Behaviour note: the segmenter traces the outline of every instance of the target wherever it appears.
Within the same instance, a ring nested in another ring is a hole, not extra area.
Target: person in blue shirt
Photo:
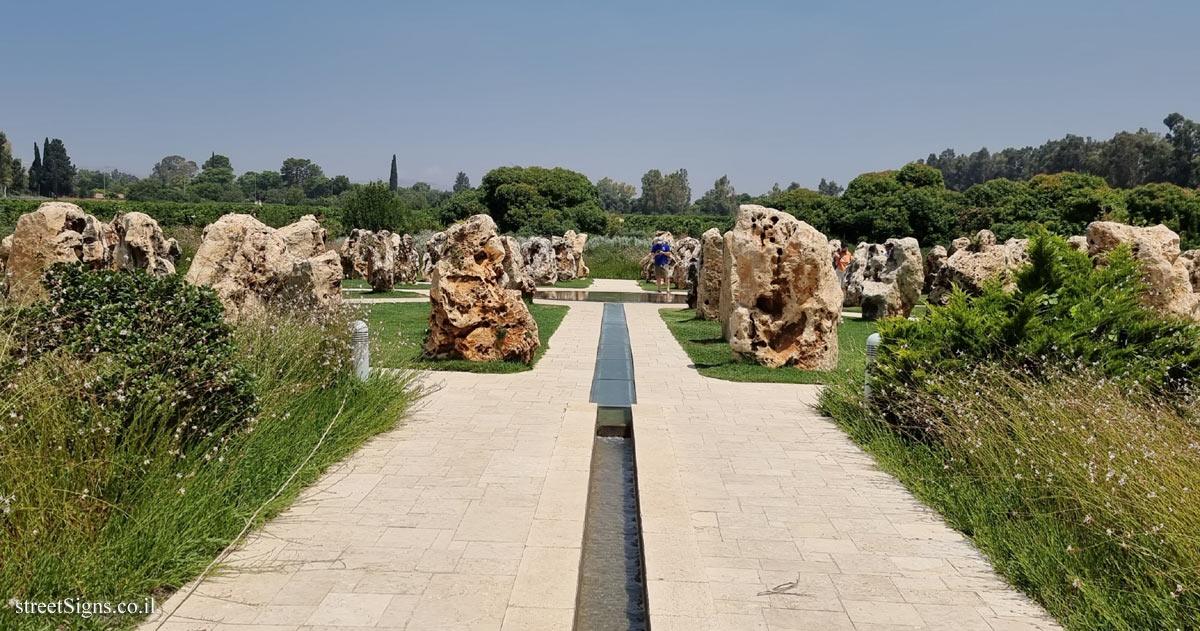
[[[664,292],[669,293],[669,288],[671,249],[670,245],[663,236],[655,237],[651,252],[654,257],[654,269],[655,277],[659,292]]]

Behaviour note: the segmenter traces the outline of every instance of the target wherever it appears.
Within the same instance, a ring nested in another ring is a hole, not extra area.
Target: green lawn
[[[564,306],[530,304],[529,308],[538,326],[541,345],[535,353],[532,364],[511,361],[497,362],[474,362],[460,359],[450,360],[430,360],[420,357],[429,322],[430,303],[421,302],[417,303],[388,303],[369,306],[368,321],[372,339],[371,357],[373,366],[391,368],[403,368],[484,373],[512,373],[530,370],[549,347],[549,340],[561,323],[570,307]]]
[[[551,288],[580,289],[590,287],[593,283],[593,278],[589,277],[584,278],[579,278],[557,282],[552,285],[539,285],[539,287]]]
[[[655,282],[642,280],[638,280],[638,283],[641,288],[646,291],[658,291],[658,287]],[[686,291],[686,288],[677,287],[672,284],[667,284],[671,291]]]
[[[363,279],[343,279],[341,285],[342,289],[370,289],[370,285]],[[399,283],[394,286],[395,289],[430,289],[430,283],[426,282],[418,282],[420,283],[407,284]]]
[[[800,370],[789,367],[771,368],[735,356],[721,333],[720,322],[696,319],[694,309],[661,309],[660,314],[701,375],[730,381],[822,384],[830,381],[834,376],[828,371]],[[839,355],[838,372],[861,373],[865,360],[865,339],[876,330],[875,323],[846,318],[841,322],[838,329],[839,341]]]
[[[399,298],[409,298],[426,297],[424,294],[408,291],[397,290],[388,292],[343,292],[343,296],[347,298],[364,299]]]

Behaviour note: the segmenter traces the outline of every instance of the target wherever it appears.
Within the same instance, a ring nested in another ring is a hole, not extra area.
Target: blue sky
[[[6,4],[0,124],[27,165],[36,139],[61,137],[80,168],[116,167],[143,176],[164,155],[180,154],[200,162],[213,151],[230,156],[236,171],[276,169],[287,156],[312,158],[327,171],[361,181],[387,178],[391,154],[397,154],[401,179],[448,187],[460,169],[476,183],[488,169],[507,164],[561,166],[637,184],[646,169],[688,169],[695,197],[726,172],[737,190],[758,194],[777,182],[815,187],[822,176],[844,183],[861,172],[891,168],[950,146],[960,151],[1034,144],[1069,133],[1106,138],[1121,129],[1163,130],[1160,120],[1173,111],[1200,118],[1199,2],[976,2],[352,2],[56,2],[48,0]]]

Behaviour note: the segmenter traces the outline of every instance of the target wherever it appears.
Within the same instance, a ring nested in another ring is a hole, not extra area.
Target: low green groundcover
[[[431,360],[420,357],[429,322],[430,304],[426,302],[408,303],[385,303],[370,306],[368,320],[372,338],[371,361],[373,366],[392,368],[405,368],[486,373],[512,373],[531,370],[549,347],[549,340],[561,323],[570,307],[564,306],[528,304],[530,311],[538,325],[540,345],[530,364],[512,361],[476,362],[465,360]]]
[[[660,314],[701,375],[732,381],[820,384],[829,382],[832,378],[831,371],[799,370],[791,367],[771,368],[735,356],[721,333],[721,323],[696,318],[694,309],[661,309]],[[865,360],[865,340],[875,329],[875,323],[847,318],[840,323],[838,331],[839,341],[839,359],[837,372],[861,373]]]
[[[424,294],[409,291],[395,290],[388,292],[343,292],[344,298],[370,300],[388,298],[414,298],[425,297]]]

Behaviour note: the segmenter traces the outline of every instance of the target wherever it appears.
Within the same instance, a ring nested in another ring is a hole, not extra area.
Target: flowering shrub
[[[258,411],[250,373],[235,360],[235,347],[231,328],[223,321],[223,307],[212,290],[190,285],[177,276],[157,278],[141,272],[93,271],[81,265],[60,265],[49,269],[42,280],[49,293],[48,300],[20,310],[14,322],[14,338],[21,342],[11,350],[4,372],[9,373],[49,353],[62,353],[92,366],[93,374],[81,384],[91,404],[101,408],[123,425],[136,409],[139,419],[154,419],[161,432],[174,432],[180,440],[218,434],[233,422],[249,420]]]

